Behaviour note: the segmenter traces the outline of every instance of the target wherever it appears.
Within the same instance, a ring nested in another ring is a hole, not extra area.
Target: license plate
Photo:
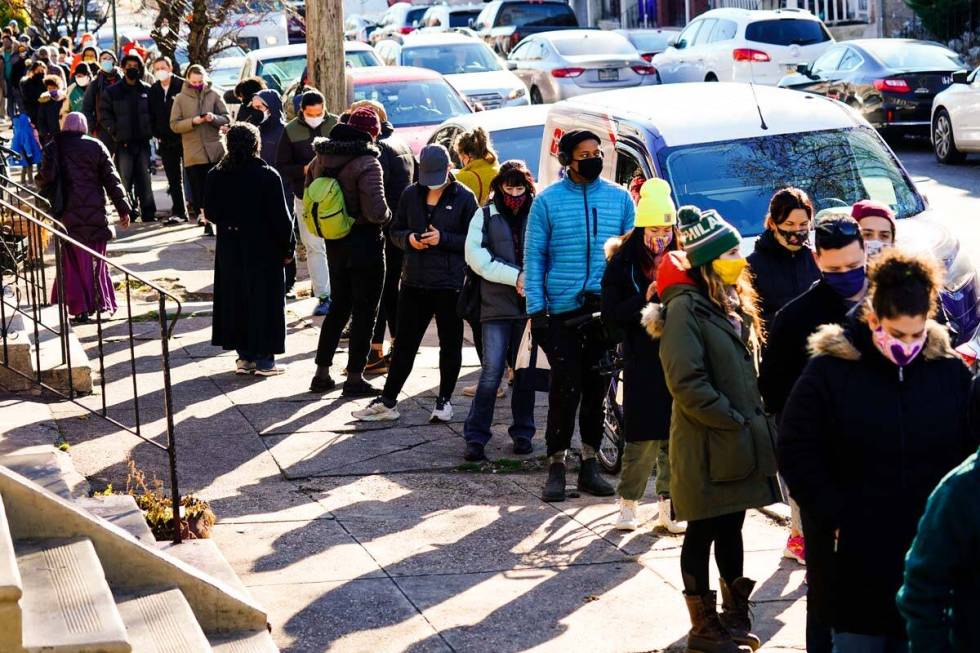
[[[791,74],[796,72],[798,64],[791,63],[789,64],[782,64],[782,68],[785,74]]]
[[[614,68],[609,69],[598,69],[598,81],[619,81],[619,70]]]

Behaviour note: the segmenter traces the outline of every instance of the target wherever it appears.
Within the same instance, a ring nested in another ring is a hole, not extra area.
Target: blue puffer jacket
[[[546,310],[551,315],[572,311],[582,306],[582,291],[599,294],[606,261],[603,246],[608,239],[622,235],[634,226],[635,210],[631,197],[625,189],[601,178],[587,185],[579,185],[566,178],[548,187],[535,198],[529,215],[525,245],[525,291],[529,316]]]

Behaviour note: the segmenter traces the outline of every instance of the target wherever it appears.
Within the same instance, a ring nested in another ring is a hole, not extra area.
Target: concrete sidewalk
[[[284,651],[474,651],[573,651],[617,653],[682,649],[689,623],[680,590],[679,538],[645,529],[629,535],[613,531],[614,502],[581,496],[560,504],[545,504],[537,497],[545,476],[542,462],[546,396],[537,396],[538,443],[532,456],[513,456],[507,435],[509,402],[498,401],[489,466],[462,465],[462,423],[471,402],[458,392],[478,377],[478,360],[469,342],[464,352],[464,367],[454,400],[455,418],[448,426],[427,424],[438,384],[437,344],[433,328],[421,347],[413,373],[401,397],[400,422],[358,424],[349,415],[368,400],[344,401],[336,391],[320,397],[308,393],[320,321],[309,318],[314,300],[290,302],[285,375],[264,380],[233,375],[235,354],[211,347],[209,307],[214,240],[201,237],[199,228],[136,224],[109,247],[110,256],[153,281],[167,282],[192,308],[179,323],[170,348],[181,490],[210,499],[219,520],[213,537],[251,592],[268,608],[276,640]],[[765,650],[804,649],[804,568],[780,558],[787,531],[771,517],[753,510],[745,526],[746,574],[759,581],[754,612]],[[69,444],[74,463],[95,487],[125,488],[129,457],[152,476],[167,478],[164,453],[70,404],[51,404],[58,432]],[[135,324],[138,409],[144,435],[159,437],[164,421],[157,324],[151,321]],[[105,389],[86,399],[129,425],[135,412],[125,325],[118,322],[106,324]],[[656,512],[652,481],[640,517],[651,521]],[[94,359],[94,326],[77,330]],[[153,310],[156,304],[135,298],[134,315]],[[347,357],[338,355],[335,379]]]

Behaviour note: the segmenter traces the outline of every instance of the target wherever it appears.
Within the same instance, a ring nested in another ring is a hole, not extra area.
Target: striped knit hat
[[[729,250],[741,244],[741,234],[714,210],[701,211],[698,207],[688,205],[678,209],[677,215],[683,247],[691,267],[700,267],[716,259]]]

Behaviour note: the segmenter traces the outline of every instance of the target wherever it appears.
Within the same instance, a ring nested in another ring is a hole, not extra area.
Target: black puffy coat
[[[171,77],[170,84],[166,92],[159,80],[150,86],[149,103],[151,119],[151,127],[153,136],[163,142],[179,145],[181,140],[181,136],[173,132],[170,126],[170,119],[174,98],[181,92],[183,81],[175,77]]]
[[[779,244],[771,230],[767,230],[756,240],[754,252],[748,256],[748,263],[754,278],[754,284],[760,299],[761,316],[767,329],[772,319],[781,308],[808,289],[819,278],[820,273],[813,257],[812,250],[806,247],[796,251],[791,251]]]
[[[391,241],[405,251],[402,269],[401,284],[420,288],[461,290],[466,266],[464,258],[464,246],[470,220],[478,208],[475,196],[463,185],[453,180],[443,192],[430,221],[426,213],[426,202],[427,188],[418,184],[413,184],[404,191],[390,229]],[[429,222],[441,232],[439,245],[418,251],[408,243],[408,235],[426,232]]]
[[[20,86],[21,100],[24,111],[28,116],[35,127],[37,126],[38,118],[39,103],[41,95],[46,91],[46,87],[43,81],[43,76],[24,75],[20,82]]]
[[[642,272],[639,248],[644,246],[642,229],[638,229],[625,243],[621,238],[613,238],[605,244],[608,261],[602,280],[601,309],[604,322],[620,331],[623,337],[623,406],[626,441],[669,440],[672,399],[666,383],[660,357],[660,340],[651,338],[641,323],[641,312],[647,304],[646,292],[650,282]],[[659,297],[655,294],[650,301],[659,303]]]
[[[103,143],[111,153],[115,152],[116,142],[105,128],[101,125],[102,113],[101,97],[104,91],[121,80],[123,76],[122,69],[116,68],[108,74],[101,70],[86,88],[82,104],[82,111],[85,115],[88,123],[89,132]]]
[[[53,135],[61,131],[61,112],[63,104],[67,101],[64,96],[64,91],[62,91],[62,97],[58,100],[51,99],[49,92],[45,92],[41,97],[39,103],[36,127],[42,143],[46,143]]]
[[[141,80],[131,84],[126,79],[105,89],[100,100],[102,128],[106,129],[116,143],[137,143],[146,142],[153,137],[153,121],[151,116],[149,96],[150,86]]]
[[[53,142],[44,148],[38,183],[43,192],[50,194],[53,189],[58,175],[62,175],[67,190],[66,209],[59,218],[65,225],[69,235],[85,243],[108,241],[112,237],[108,225],[105,196],[109,197],[119,214],[128,214],[130,210],[118,173],[105,146],[99,140],[74,132],[61,132],[53,136]]]
[[[279,173],[257,157],[238,167],[217,166],[208,173],[205,191],[204,208],[209,221],[217,225],[217,245],[215,259],[214,302],[212,344],[227,349],[239,350],[261,355],[284,353],[285,349],[285,260],[293,256],[295,244],[291,209]]]
[[[394,134],[394,128],[390,122],[383,122],[380,134],[377,144],[381,152],[380,161],[384,170],[384,184],[385,198],[393,214],[397,211],[398,202],[407,187],[416,181],[418,177],[418,163],[410,147]]]
[[[844,327],[835,324],[821,327],[809,342],[813,357],[795,386],[784,409],[778,437],[778,465],[791,493],[806,515],[825,532],[840,531],[830,567],[820,572],[832,574],[831,626],[840,631],[905,639],[905,628],[896,606],[896,595],[902,583],[905,555],[913,540],[926,500],[939,481],[977,447],[978,439],[967,418],[973,399],[970,373],[950,345],[945,327],[929,322],[925,349],[902,370],[882,355],[873,344],[868,326],[855,317]]]

